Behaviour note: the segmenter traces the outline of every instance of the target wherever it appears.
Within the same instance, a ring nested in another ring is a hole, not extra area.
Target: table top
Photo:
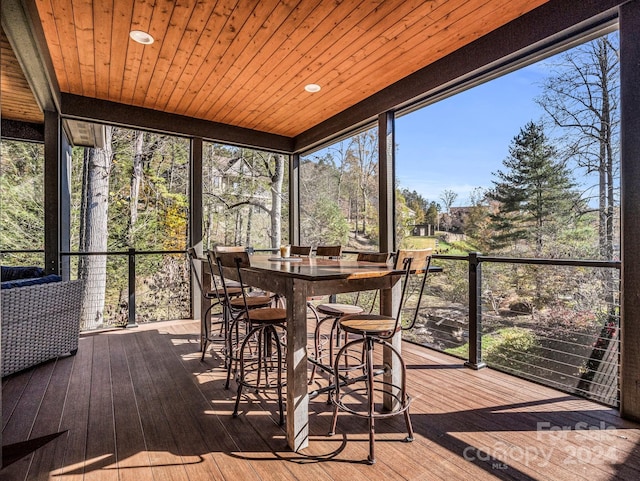
[[[250,257],[252,270],[269,271],[280,276],[311,280],[352,279],[402,275],[403,269],[394,269],[391,265],[369,262],[365,262],[348,259],[329,259],[309,257],[301,257],[299,261],[289,261],[285,259],[276,259],[272,256],[254,255]]]

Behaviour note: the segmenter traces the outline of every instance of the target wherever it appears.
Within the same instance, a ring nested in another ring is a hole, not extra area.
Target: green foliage
[[[315,235],[313,230],[306,235],[307,242],[313,245],[324,244],[346,245],[348,240],[349,226],[338,205],[330,201],[316,204],[313,212],[311,216],[312,221],[316,228]]]
[[[203,159],[203,231],[205,248],[210,248],[217,244],[250,245],[257,248],[270,248],[279,243],[288,231],[288,221],[284,218],[288,213],[288,169],[283,156],[261,151],[227,146],[206,142],[204,146]]]
[[[532,355],[539,344],[535,335],[531,330],[518,327],[510,327],[500,329],[493,333],[482,335],[482,358],[487,364],[507,368],[521,369],[523,364],[532,362]],[[445,352],[461,357],[467,357],[469,346],[467,342],[466,344],[453,348],[446,349]]]
[[[521,368],[523,364],[532,362],[532,354],[538,344],[535,334],[528,329],[516,327],[502,328],[496,332],[483,337],[483,356],[483,360],[490,365],[494,364],[499,366]],[[485,338],[488,344],[484,345]]]
[[[536,256],[540,256],[554,249],[561,234],[573,225],[578,212],[577,207],[581,205],[578,193],[566,167],[556,159],[555,149],[549,142],[541,126],[530,121],[513,140],[508,158],[504,160],[505,171],[499,170],[494,174],[499,178],[494,183],[494,189],[488,193],[488,197],[499,203],[499,212],[491,215],[495,235],[492,240],[495,247],[502,247],[522,241],[531,242]]]
[[[44,249],[44,150],[42,144],[2,140],[0,188],[2,207],[0,211],[0,246],[5,250]],[[21,257],[12,259],[17,263],[21,262]]]
[[[407,207],[413,211],[414,215],[414,224],[422,224],[426,223],[427,212],[429,208],[429,203],[424,197],[415,190],[411,191],[405,188],[406,189],[399,189],[399,194],[404,197]]]
[[[468,305],[469,292],[468,275],[468,262],[464,261],[438,259],[434,259],[434,264],[443,267],[443,273],[432,277],[433,288],[433,293],[449,302],[456,304]]]
[[[330,239],[344,239],[343,246],[354,249],[375,248],[378,242],[378,188],[377,129],[371,129],[347,138],[311,155],[300,158],[300,175],[301,243],[308,244],[328,243]],[[403,196],[398,211],[400,215],[399,220],[403,236],[411,222],[411,212]],[[347,238],[343,237],[345,224],[347,228]],[[338,222],[337,217],[338,213],[342,220]]]
[[[396,189],[396,202],[395,206],[396,220],[396,237],[397,241],[401,246],[403,243],[403,239],[411,234],[411,230],[414,223],[414,219],[412,210],[407,205],[405,197],[399,189]]]
[[[438,214],[441,209],[439,204],[433,201],[429,203],[429,205],[425,215],[425,223],[433,225],[438,225]]]

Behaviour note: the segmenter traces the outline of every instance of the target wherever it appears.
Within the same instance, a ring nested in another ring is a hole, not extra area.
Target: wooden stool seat
[[[349,315],[341,318],[339,322],[340,329],[346,332],[355,334],[385,337],[389,337],[401,330],[394,317],[372,314],[358,314],[356,315]]]
[[[287,318],[287,314],[285,309],[279,308],[270,308],[253,309],[248,311],[248,316],[251,323],[258,324],[281,324],[285,322]]]
[[[348,315],[359,314],[365,311],[362,307],[356,305],[335,303],[327,303],[316,306],[317,311],[322,314],[333,317],[340,317]]]

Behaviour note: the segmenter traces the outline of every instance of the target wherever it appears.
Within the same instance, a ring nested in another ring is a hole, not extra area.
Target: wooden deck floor
[[[123,481],[270,480],[338,480],[342,481],[511,479],[518,480],[589,480],[640,479],[640,425],[621,420],[615,410],[488,369],[477,371],[464,368],[461,361],[408,343],[403,346],[414,400],[411,410],[416,437],[414,443],[404,443],[404,423],[401,415],[378,425],[377,462],[373,467],[363,463],[368,451],[366,421],[345,415],[339,418],[337,435],[326,437],[332,412],[322,396],[311,402],[310,447],[300,454],[287,449],[283,431],[276,423],[277,406],[272,397],[250,394],[251,408],[236,419],[232,418],[234,390],[226,391],[219,358],[209,355],[204,363],[199,362],[198,324],[190,320],[144,326],[137,329],[83,335],[77,356],[58,360],[5,379],[2,384],[3,440],[6,464],[11,449],[28,453],[0,471],[2,481],[31,479]]]

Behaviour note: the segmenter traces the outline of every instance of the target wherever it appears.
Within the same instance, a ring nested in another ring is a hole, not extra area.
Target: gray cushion
[[[59,275],[51,274],[46,276],[42,277],[19,279],[15,280],[7,281],[0,283],[0,289],[9,289],[33,285],[45,284],[55,282],[59,282],[63,280]]]
[[[34,266],[1,266],[1,270],[0,279],[2,282],[7,281],[11,281],[21,279],[37,278],[45,276],[44,270],[40,267]]]

